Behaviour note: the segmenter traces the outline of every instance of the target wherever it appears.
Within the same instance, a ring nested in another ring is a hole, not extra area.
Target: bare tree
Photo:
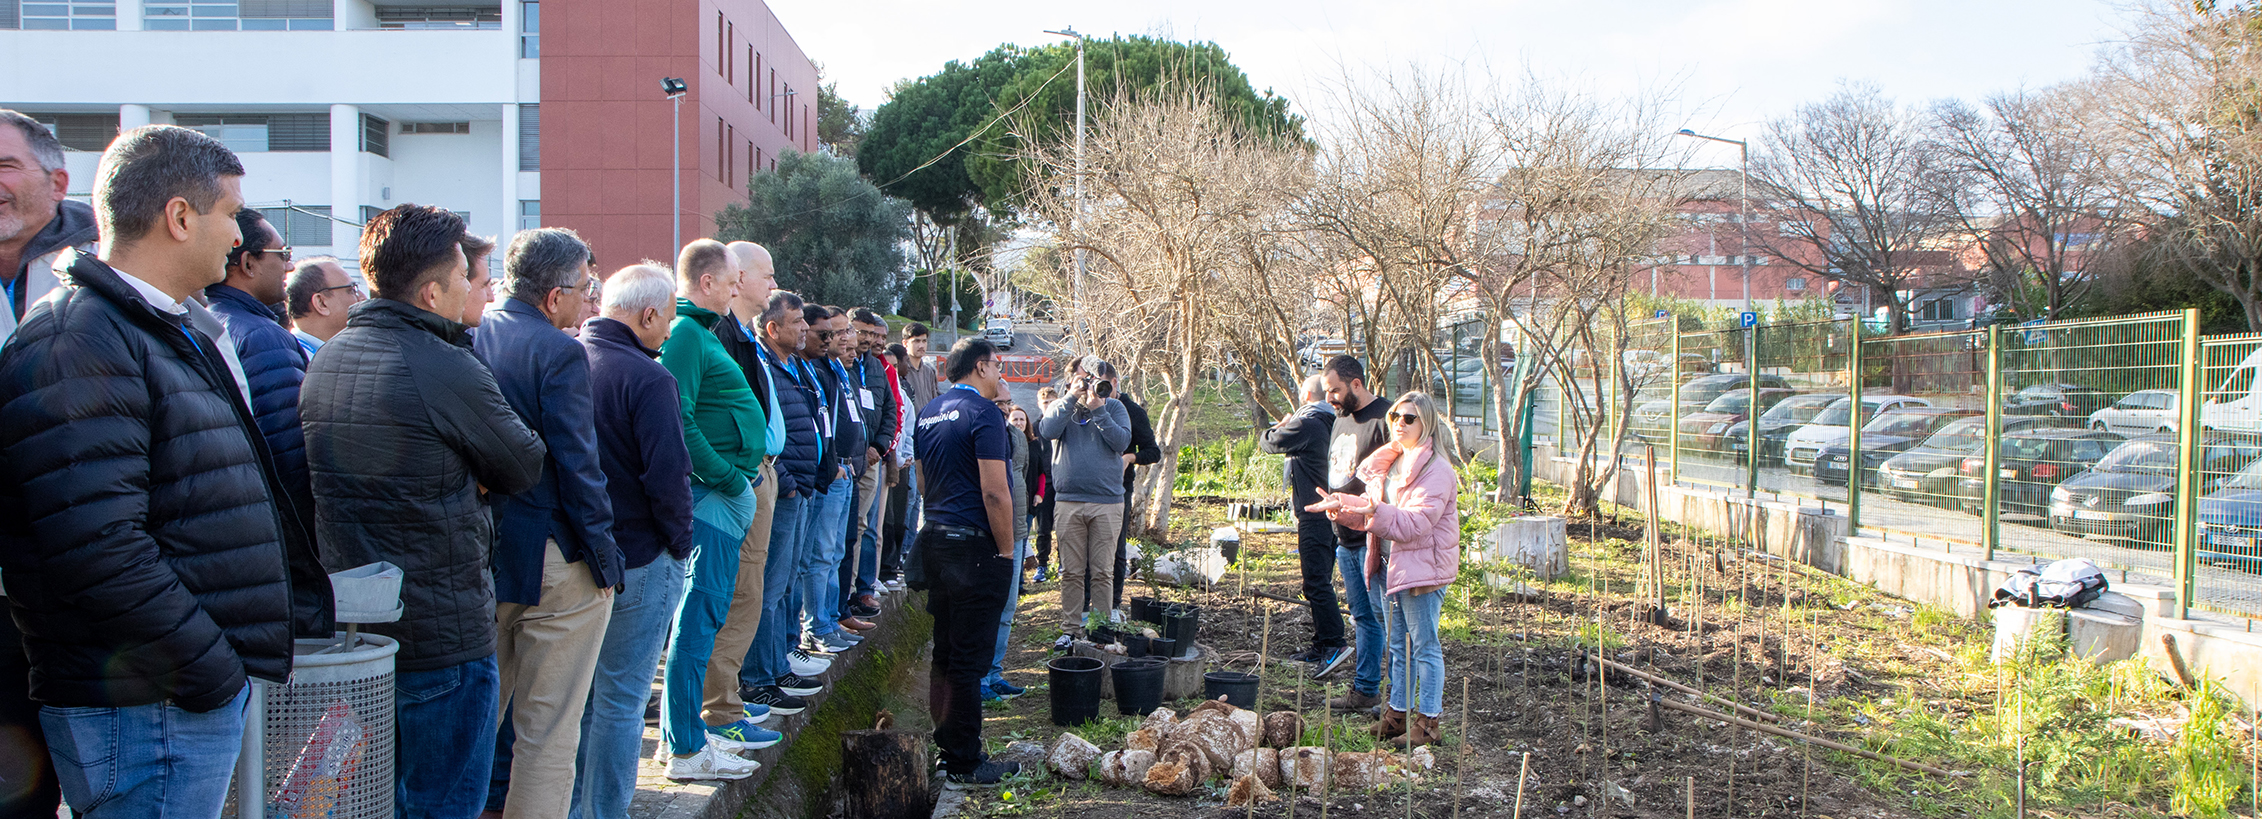
[[[1938,184],[1928,181],[1941,170],[1942,158],[1925,137],[1920,115],[1897,106],[1872,85],[1848,84],[1822,102],[1800,106],[1793,116],[1770,123],[1751,163],[1753,186],[1779,227],[1776,232],[1753,231],[1754,245],[1775,258],[1820,277],[1864,290],[1887,307],[1891,332],[1906,329],[1910,284],[1939,284],[1919,264],[1944,258],[1940,242],[1961,227],[1954,212],[1936,195]]]
[[[1077,162],[1067,145],[1037,145],[1027,157],[1049,172],[1035,175],[1048,181],[1028,194],[1029,211],[1056,231],[1061,251],[1085,250],[1090,256],[1083,298],[1066,304],[1066,312],[1092,329],[1095,351],[1152,378],[1166,396],[1153,413],[1163,456],[1141,488],[1136,528],[1167,529],[1170,491],[1180,446],[1188,441],[1192,394],[1220,348],[1218,327],[1244,317],[1228,282],[1244,282],[1274,260],[1273,239],[1285,228],[1285,205],[1299,194],[1306,166],[1299,146],[1250,133],[1224,117],[1199,88],[1180,85],[1172,93],[1114,100],[1103,107],[1087,139],[1082,171],[1088,200],[1079,216],[1076,194],[1064,184],[1077,176]]]
[[[2126,227],[2107,184],[2106,152],[2082,133],[2081,97],[2063,86],[2036,93],[2016,92],[1988,97],[1983,111],[1956,100],[1943,101],[1933,108],[1932,138],[1943,156],[1944,173],[1936,175],[1938,195],[1984,254],[1985,285],[1996,303],[2012,304],[2023,315],[2054,319],[2089,292],[2096,280],[2082,269],[2088,261],[2109,252]]]
[[[2106,149],[2116,191],[2129,206],[2149,212],[2163,261],[2233,298],[2245,309],[2249,329],[2262,330],[2262,36],[2262,12],[2247,3],[2154,1],[2142,7],[2125,43],[2102,58],[2084,89],[2090,103],[2090,135]]]

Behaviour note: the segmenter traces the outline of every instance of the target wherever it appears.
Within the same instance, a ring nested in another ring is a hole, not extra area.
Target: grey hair
[[[608,313],[623,311],[639,315],[644,309],[664,309],[676,299],[676,284],[673,272],[663,263],[651,260],[645,260],[637,264],[626,267],[615,273],[605,281],[601,304],[602,311]]]
[[[505,275],[502,290],[506,296],[539,305],[551,289],[561,288],[580,289],[585,283],[582,270],[593,258],[589,247],[573,230],[551,227],[521,231],[514,238],[506,254]]]
[[[105,151],[99,163],[92,196],[100,233],[109,242],[137,241],[157,225],[169,200],[180,197],[199,213],[208,213],[222,196],[221,177],[245,175],[245,169],[234,153],[212,137],[192,129],[163,125],[137,127],[119,136]]]
[[[0,122],[15,126],[23,135],[29,145],[33,155],[45,171],[51,173],[65,168],[64,148],[57,137],[44,125],[26,115],[10,109],[0,108]]]
[[[313,296],[328,286],[324,264],[339,264],[335,256],[322,255],[299,260],[286,281],[286,299],[287,309],[292,319],[301,318],[311,313]],[[348,282],[352,281],[349,273]]]
[[[1325,399],[1325,391],[1324,380],[1321,375],[1313,374],[1302,381],[1300,387],[1299,400],[1305,403],[1315,403]]]

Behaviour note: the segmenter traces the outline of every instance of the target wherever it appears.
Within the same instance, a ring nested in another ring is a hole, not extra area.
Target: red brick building
[[[591,243],[604,267],[613,268],[645,257],[673,262],[670,121],[676,106],[662,94],[661,78],[681,78],[689,85],[680,107],[682,240],[711,235],[722,207],[745,201],[748,176],[772,168],[782,150],[816,151],[817,69],[762,0],[548,0],[540,5],[540,224],[573,228]]]

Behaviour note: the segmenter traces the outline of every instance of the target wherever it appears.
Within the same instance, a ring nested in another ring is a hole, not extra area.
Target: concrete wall
[[[1660,485],[1657,490],[1660,518],[1722,534],[1737,534],[1750,529],[1759,548],[1907,599],[1936,606],[1970,619],[1989,619],[1987,603],[1996,587],[2030,561],[1987,560],[1975,554],[1957,551],[1955,544],[1879,529],[1852,531],[1850,519],[1836,509],[1824,509],[1800,499],[1762,495],[1752,500],[1718,489]],[[2131,598],[2143,613],[2143,631],[2138,651],[2161,674],[2172,675],[2163,634],[2172,638],[2175,650],[2194,676],[2218,680],[2229,693],[2251,701],[2262,701],[2262,634],[2253,633],[2254,621],[2241,618],[2178,619],[2172,588],[2122,581],[2111,583],[2111,591]],[[1636,463],[1605,485],[1602,497],[1635,510],[1644,507],[1641,467]],[[1533,453],[1536,477],[1559,482],[1569,479],[1573,462],[1543,445]]]

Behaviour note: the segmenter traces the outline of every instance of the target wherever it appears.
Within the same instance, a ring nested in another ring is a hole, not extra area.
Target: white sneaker
[[[898,579],[890,579],[884,584],[889,592],[901,592],[905,587],[902,581]]]
[[[815,656],[803,650],[797,649],[789,652],[789,664],[791,673],[799,676],[812,678],[820,676],[832,666],[832,659]]]
[[[666,773],[667,778],[677,780],[734,780],[748,778],[759,766],[758,762],[739,758],[724,751],[717,742],[709,741],[700,751],[688,757],[670,757]]]

